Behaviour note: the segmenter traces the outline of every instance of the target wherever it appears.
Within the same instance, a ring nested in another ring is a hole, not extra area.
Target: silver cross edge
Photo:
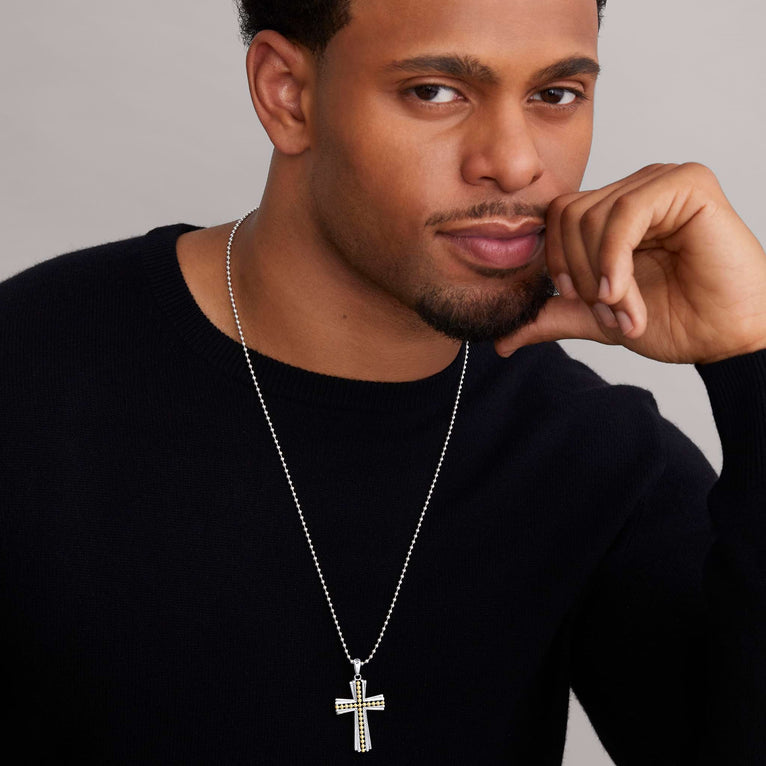
[[[355,672],[354,678],[350,683],[353,697],[351,699],[335,698],[335,707],[336,715],[354,711],[354,738],[355,752],[369,752],[372,748],[367,715],[367,710],[384,710],[385,706],[383,694],[367,697],[366,692],[367,681],[362,678],[359,672],[361,660],[354,660]]]

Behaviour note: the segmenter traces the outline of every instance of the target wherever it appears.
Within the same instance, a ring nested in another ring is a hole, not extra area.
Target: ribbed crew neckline
[[[451,407],[455,397],[464,355],[464,347],[446,368],[427,378],[404,382],[374,382],[336,377],[299,368],[267,356],[247,346],[260,387],[271,395],[311,402],[315,404],[352,409],[395,411],[402,408],[431,409]],[[197,303],[184,278],[177,258],[176,243],[181,234],[203,228],[192,224],[179,223],[151,229],[145,236],[142,251],[145,270],[155,298],[168,318],[190,347],[203,356],[221,372],[249,387],[253,384],[241,344],[228,336],[210,321]],[[468,380],[471,364],[482,344],[472,344],[466,379]],[[221,278],[225,280],[225,260],[222,252],[221,263]]]

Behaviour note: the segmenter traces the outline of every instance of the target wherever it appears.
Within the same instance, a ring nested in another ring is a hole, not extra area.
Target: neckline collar
[[[433,375],[419,380],[402,382],[378,382],[342,378],[310,371],[279,361],[248,347],[254,369],[262,390],[274,396],[310,401],[319,406],[388,410],[442,407],[453,401],[463,361],[464,348],[447,367]],[[208,319],[189,290],[179,265],[176,248],[177,239],[184,233],[202,228],[191,224],[179,223],[153,229],[146,234],[143,255],[144,267],[155,297],[168,318],[190,348],[207,359],[218,371],[252,388],[253,384],[241,344],[224,333]],[[221,253],[221,278],[225,280],[225,254]],[[477,345],[472,345],[472,359]]]

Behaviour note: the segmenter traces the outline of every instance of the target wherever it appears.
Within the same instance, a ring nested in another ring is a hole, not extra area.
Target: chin
[[[535,320],[547,301],[556,294],[555,287],[547,272],[540,272],[524,281],[516,281],[505,290],[488,292],[479,288],[465,288],[452,286],[440,287],[432,286],[422,291],[414,308],[422,320],[434,329],[450,338],[464,341],[479,342],[494,340],[513,333]]]

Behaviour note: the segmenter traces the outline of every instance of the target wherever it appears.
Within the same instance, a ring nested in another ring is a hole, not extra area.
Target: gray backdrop
[[[182,221],[207,226],[236,218],[260,201],[271,147],[250,103],[244,67],[245,48],[239,40],[232,2],[70,0],[65,3],[43,0],[21,3],[4,0],[0,36],[0,147],[0,223],[5,237],[0,257],[0,279],[29,265],[68,250],[143,233],[155,226]],[[601,36],[600,59],[604,70],[598,88],[594,148],[583,188],[598,188],[652,162],[700,161],[715,170],[731,202],[762,243],[766,241],[766,219],[762,212],[766,157],[762,145],[766,115],[762,74],[766,64],[762,34],[766,13],[759,0],[643,0],[631,3],[609,0]],[[572,339],[561,344],[613,383],[633,383],[652,390],[663,413],[690,436],[720,471],[720,446],[704,388],[693,367],[654,363],[623,349]],[[604,766],[611,763],[573,696],[565,762],[567,766]]]

